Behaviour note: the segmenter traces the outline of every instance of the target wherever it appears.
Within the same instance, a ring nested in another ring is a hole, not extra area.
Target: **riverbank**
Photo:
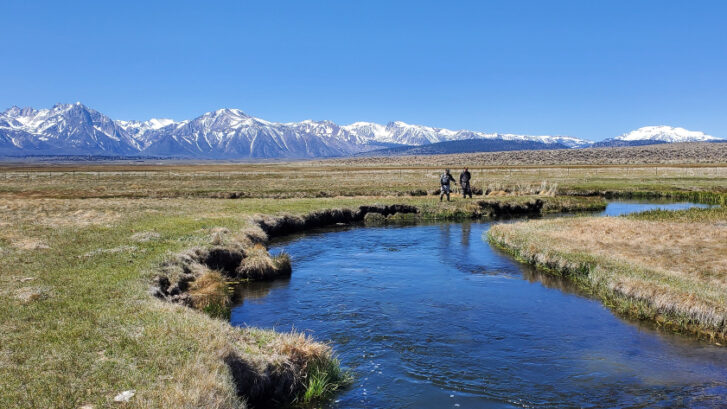
[[[156,298],[151,294],[162,267],[178,255],[195,248],[204,249],[232,244],[236,235],[256,226],[257,221],[302,217],[309,214],[325,214],[325,209],[357,208],[363,205],[403,205],[416,207],[416,217],[442,220],[463,217],[484,217],[496,209],[528,209],[528,203],[540,203],[541,208],[602,209],[603,198],[505,196],[483,201],[461,199],[440,203],[431,197],[368,197],[271,200],[257,199],[230,200],[208,199],[72,199],[24,198],[0,199],[2,216],[0,235],[0,293],[7,302],[0,304],[0,377],[3,381],[0,397],[1,407],[102,407],[114,405],[114,397],[125,391],[135,391],[129,403],[135,407],[195,407],[236,408],[245,407],[244,399],[251,391],[239,389],[241,374],[253,372],[270,380],[269,385],[294,385],[295,394],[301,394],[314,373],[320,376],[319,365],[308,366],[310,362],[335,362],[331,348],[302,335],[247,328],[232,328],[226,321],[209,317],[203,302],[198,304],[199,310]],[[211,288],[199,285],[195,288],[203,293]],[[395,223],[398,212],[387,215]]]
[[[653,211],[622,217],[584,217],[522,222],[496,225],[488,232],[488,239],[494,244],[526,262],[537,266],[550,273],[564,276],[579,284],[581,288],[602,300],[604,304],[618,313],[635,319],[646,320],[671,331],[690,333],[713,342],[724,344],[727,334],[727,266],[724,256],[727,252],[727,209],[723,206],[710,209],[692,209],[673,212]]]

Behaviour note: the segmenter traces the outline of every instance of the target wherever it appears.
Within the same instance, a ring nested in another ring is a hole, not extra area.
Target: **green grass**
[[[352,383],[353,379],[351,374],[341,369],[340,362],[335,358],[317,362],[316,361],[308,371],[307,376],[307,381],[304,393],[299,402],[305,406],[314,403],[324,401],[332,397],[336,392]]]
[[[205,353],[206,347],[200,344],[200,333],[219,330],[214,325],[201,320],[191,311],[178,314],[147,295],[150,279],[158,265],[168,253],[204,242],[204,236],[194,233],[217,223],[213,220],[196,220],[192,217],[180,215],[165,217],[154,215],[109,227],[96,226],[84,229],[70,227],[61,229],[41,228],[33,225],[19,226],[22,234],[43,237],[51,249],[30,251],[12,251],[2,257],[3,290],[8,301],[0,305],[0,314],[3,318],[2,352],[9,356],[10,363],[0,367],[0,377],[5,387],[0,396],[0,407],[77,407],[84,403],[109,404],[115,393],[128,389],[139,389],[136,400],[155,400],[156,388],[169,387],[178,368],[184,367],[186,360],[194,360],[196,355]],[[138,230],[158,231],[163,238],[158,241],[132,244],[139,250],[114,253],[104,253],[91,257],[83,256],[97,249],[108,249],[131,244],[129,237]],[[44,299],[24,305],[16,301],[12,295],[19,287],[46,287],[48,295]],[[23,283],[23,278],[33,278]]]
[[[646,211],[628,215],[624,217],[634,220],[660,221],[697,223],[714,223],[727,221],[727,206],[719,206],[710,208],[692,208],[683,210],[671,211],[663,210],[659,209]]]

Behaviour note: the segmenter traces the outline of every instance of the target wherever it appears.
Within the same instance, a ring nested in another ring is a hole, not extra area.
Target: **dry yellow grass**
[[[716,222],[699,223],[662,220],[638,220],[620,217],[592,218],[578,218],[534,221],[496,225],[489,231],[491,240],[530,262],[568,274],[605,299],[608,304],[627,314],[664,322],[675,329],[696,332],[723,339],[727,332],[727,224]]]
[[[290,258],[286,254],[282,254],[275,257],[271,257],[266,248],[260,244],[255,244],[246,250],[246,255],[236,272],[239,277],[245,279],[258,280],[271,280],[281,276],[289,275],[290,271]]]
[[[624,190],[659,191],[725,191],[727,180],[724,151],[727,144],[703,144],[715,158],[711,164],[675,163],[652,165],[637,161],[616,165],[597,160],[609,157],[607,149],[556,151],[568,155],[587,154],[583,163],[566,164],[559,162],[540,165],[538,160],[555,151],[520,152],[397,158],[366,158],[309,162],[269,163],[210,163],[202,165],[185,165],[168,162],[157,163],[73,164],[58,166],[37,164],[31,165],[0,165],[0,198],[124,198],[130,200],[144,198],[294,198],[311,197],[417,195],[439,189],[439,176],[445,166],[457,171],[464,166],[470,166],[473,190],[501,190],[510,192],[534,189],[544,181],[557,186],[558,192]],[[660,153],[666,147],[651,147]]]
[[[561,248],[567,251],[581,251],[586,248],[590,253],[660,270],[679,279],[705,283],[716,288],[727,289],[727,228],[714,224],[692,223],[653,222],[610,217],[585,219],[574,225],[560,230],[549,231],[546,235],[556,241]]]
[[[194,308],[202,310],[211,306],[215,305],[223,307],[227,307],[229,303],[228,287],[223,275],[216,271],[207,270],[198,277],[191,285],[188,293],[192,302]]]

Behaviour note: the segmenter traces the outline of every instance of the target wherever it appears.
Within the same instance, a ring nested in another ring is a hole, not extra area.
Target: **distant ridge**
[[[568,147],[559,143],[554,143],[548,144],[534,141],[502,140],[470,139],[464,140],[441,142],[418,146],[402,146],[365,152],[356,156],[395,156],[428,155],[469,153],[488,152],[500,152],[522,150],[538,150],[561,149],[568,149]]]

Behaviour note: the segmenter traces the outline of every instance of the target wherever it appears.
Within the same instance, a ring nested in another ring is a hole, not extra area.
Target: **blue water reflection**
[[[444,223],[401,227],[351,228],[295,236],[273,247],[292,254],[294,273],[289,280],[251,285],[242,290],[244,301],[233,310],[231,321],[235,325],[307,331],[319,340],[330,340],[344,364],[355,373],[355,385],[340,394],[328,407],[353,408],[523,408],[727,407],[727,349],[701,343],[686,337],[666,334],[617,318],[598,301],[584,296],[564,282],[541,275],[488,245],[482,238],[491,223]],[[614,202],[603,214],[616,215],[658,206],[671,209],[689,206],[685,204],[657,204]]]

